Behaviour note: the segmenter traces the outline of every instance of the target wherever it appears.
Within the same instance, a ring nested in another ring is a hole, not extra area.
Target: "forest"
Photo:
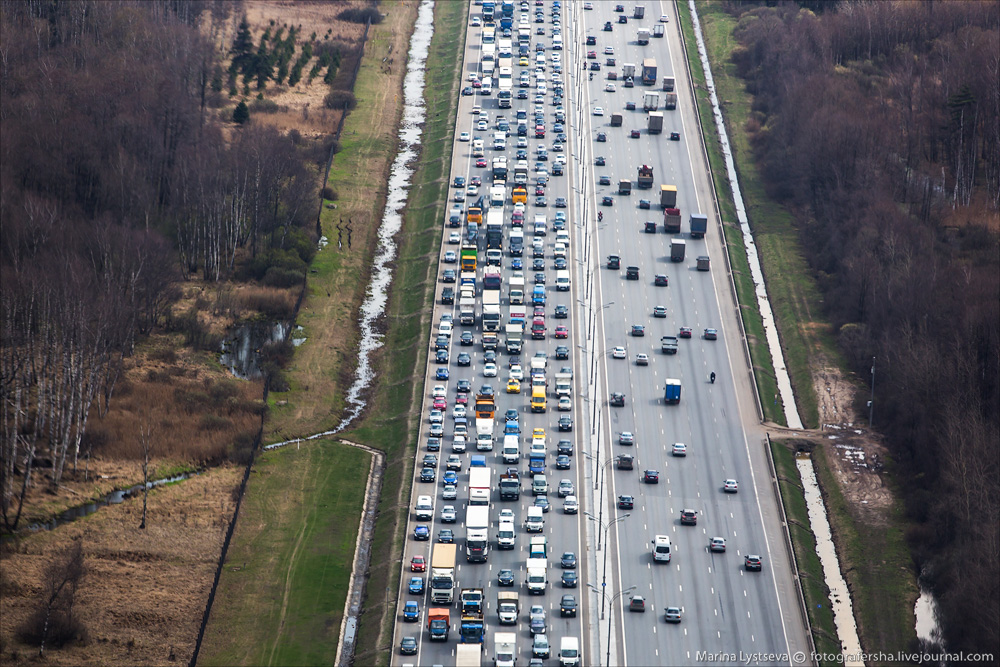
[[[745,121],[770,194],[796,213],[803,246],[845,359],[865,382],[874,363],[878,371],[873,425],[886,439],[912,528],[908,536],[919,569],[938,597],[946,649],[1000,653],[1000,495],[997,490],[1000,431],[1000,223],[1000,5],[992,2],[959,2],[728,3],[726,10],[738,18],[734,62],[754,99],[753,116]]]
[[[88,420],[106,414],[122,376],[123,364],[154,329],[182,332],[186,343],[215,350],[218,342],[205,336],[197,312],[183,318],[172,311],[180,283],[195,279],[210,284],[237,278],[278,289],[301,285],[316,248],[315,217],[319,201],[317,167],[325,164],[330,148],[250,120],[247,113],[234,124],[232,106],[241,100],[235,84],[242,73],[245,93],[281,76],[332,78],[341,57],[334,50],[311,38],[296,57],[295,33],[255,47],[237,43],[227,55],[207,39],[198,23],[230,20],[234,3],[113,0],[67,2],[0,2],[0,219],[0,264],[2,325],[0,463],[0,516],[7,531],[17,528],[25,489],[31,483],[57,485],[88,451]],[[249,73],[245,53],[257,53]],[[229,68],[230,97],[222,88]]]

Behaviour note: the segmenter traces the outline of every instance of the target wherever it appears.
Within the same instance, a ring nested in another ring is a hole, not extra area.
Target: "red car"
[[[482,84],[478,79],[472,82],[472,87],[475,88],[481,88]]]
[[[462,393],[457,396],[455,400],[456,404],[464,405],[468,405],[468,398],[467,394]]]
[[[537,196],[541,196],[545,194],[545,190],[544,186],[538,185],[535,190],[535,195]]]
[[[587,58],[590,59],[596,59],[597,55],[596,51],[592,50],[587,52]]]
[[[554,334],[556,339],[564,339],[568,338],[568,329],[565,325],[561,325],[556,327]]]
[[[633,138],[640,138],[640,131],[637,129],[633,129],[630,133],[630,137]]]
[[[470,180],[470,185],[481,186],[482,184],[482,179],[478,176],[473,176]],[[484,167],[485,165],[485,158],[484,161]]]
[[[692,338],[692,328],[688,327],[680,327],[679,338]]]
[[[476,160],[476,167],[481,168],[483,168],[487,167],[487,161],[485,158],[481,157]]]
[[[545,317],[545,310],[543,306],[533,306],[533,317]]]
[[[443,410],[447,408],[447,404],[444,398],[438,397],[440,398],[435,398],[433,404],[433,408],[437,410]]]
[[[414,555],[411,560],[411,572],[426,572],[426,561],[424,556],[420,555]]]

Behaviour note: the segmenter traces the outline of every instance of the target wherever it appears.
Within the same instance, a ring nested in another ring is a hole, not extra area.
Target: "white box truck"
[[[528,592],[533,595],[545,594],[547,586],[547,560],[535,558],[526,559],[527,583]]]
[[[570,291],[570,271],[564,269],[556,271],[556,287],[557,291]]]
[[[494,660],[496,667],[514,667],[516,656],[515,641],[516,643],[516,633],[504,632],[499,632],[495,634],[495,641]]]
[[[515,548],[516,542],[516,528],[513,521],[504,521],[499,524],[497,540],[499,549],[504,550],[509,550]]]
[[[520,460],[519,449],[519,439],[517,435],[513,434],[508,434],[504,436],[502,452],[502,459],[505,464],[515,464]]]

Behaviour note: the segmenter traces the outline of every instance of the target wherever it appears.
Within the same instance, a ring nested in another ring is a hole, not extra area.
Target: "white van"
[[[669,536],[663,535],[656,535],[652,542],[653,546],[652,553],[654,562],[670,562],[671,558],[671,544]]]
[[[555,35],[552,39],[552,50],[562,50],[563,46],[563,42],[562,35]]]
[[[546,476],[543,474],[535,476],[532,480],[532,495],[536,496],[541,495],[548,495],[548,488]]]
[[[557,291],[570,291],[570,274],[568,270],[558,270],[556,273],[556,287]]]
[[[544,518],[542,508],[535,506],[530,506],[527,510],[527,517],[525,523],[525,528],[527,532],[542,532],[544,528]]]
[[[504,437],[502,452],[503,462],[509,464],[516,464],[519,460],[519,440],[517,435],[509,434]]]
[[[562,637],[560,642],[559,661],[560,667],[576,667],[580,664],[579,651],[579,639],[576,637]]]
[[[417,520],[429,520],[433,518],[433,502],[431,496],[427,495],[418,496],[415,508],[415,516]]]

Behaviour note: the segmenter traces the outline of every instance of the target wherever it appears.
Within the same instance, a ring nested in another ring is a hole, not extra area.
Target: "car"
[[[665,611],[664,618],[665,622],[676,623],[681,623],[681,609],[677,607],[667,607]]]
[[[420,474],[420,482],[433,482],[435,477],[435,472],[433,468],[423,467]]]
[[[649,356],[645,353],[637,353],[635,359],[635,364],[638,366],[648,366],[649,362]]]
[[[634,456],[622,454],[615,457],[616,464],[616,468],[620,470],[632,470],[633,466]]]
[[[547,497],[543,495],[540,495],[535,498],[533,505],[542,509],[543,513],[548,513],[550,509],[550,505],[549,501]]]
[[[627,356],[626,349],[622,346],[617,346],[613,348],[612,355],[614,359],[625,359]]]
[[[458,480],[456,471],[452,470],[447,470],[442,478],[442,482],[445,487],[449,485],[453,485],[457,487]]]
[[[523,260],[520,258],[512,258],[510,268],[513,270],[523,270]]]
[[[559,411],[572,411],[572,400],[567,396],[562,396],[558,398],[557,409]]]
[[[586,45],[596,45],[596,36],[590,35],[589,34],[586,38]]]
[[[543,196],[536,196],[534,201],[534,205],[538,207],[547,207],[547,199]]]
[[[520,89],[517,94],[517,99],[521,100],[525,100],[528,99],[528,94],[527,90],[523,89]],[[527,59],[526,58],[522,58],[522,60],[526,61]]]
[[[446,409],[447,405],[447,400],[443,397],[435,398],[433,402],[433,408],[438,411],[442,411]],[[432,420],[432,423],[443,423],[442,419],[437,421]]]
[[[606,160],[603,156],[599,156],[595,158],[595,165],[598,166],[606,166]]]
[[[557,305],[554,310],[553,316],[557,319],[564,319],[568,318],[568,307],[565,305]]]
[[[611,183],[610,177],[607,175],[601,175],[598,180],[599,185],[610,185]]]
[[[593,3],[591,2],[585,2],[583,6],[584,10],[592,10],[593,8]]]
[[[488,395],[493,396],[495,392],[492,386],[488,384],[483,384],[480,388],[479,393]]]
[[[656,274],[654,278],[654,286],[668,286],[668,279],[666,275],[662,274]]]
[[[455,523],[457,519],[457,513],[455,507],[452,505],[446,505],[441,508],[440,519],[442,523]]]
[[[416,655],[418,648],[416,637],[411,636],[403,637],[400,643],[400,652],[404,655]]]
[[[706,328],[704,331],[703,336],[705,340],[717,340],[718,334],[717,329],[713,328]]]
[[[462,462],[460,456],[457,454],[451,454],[448,459],[446,463],[446,470],[451,471],[460,471],[462,467]]]
[[[643,474],[643,482],[650,484],[658,484],[659,478],[659,472],[655,470],[645,470]]]
[[[507,383],[506,388],[506,393],[511,394],[520,394],[520,382],[514,378],[510,378]]]
[[[453,187],[462,188],[466,186],[466,181],[465,177],[461,176],[455,176],[453,182]]]
[[[484,353],[484,362],[489,363],[496,363],[497,356],[495,350],[485,350]]]
[[[457,486],[451,484],[447,484],[444,488],[442,492],[442,500],[457,500]]]
[[[589,50],[587,53],[587,59],[596,59],[597,55],[597,54],[596,50]]]
[[[655,306],[653,310],[653,318],[665,318],[667,315],[667,311],[665,306]]]
[[[557,456],[555,466],[557,470],[570,470],[571,461],[570,456],[563,454]]]
[[[427,566],[425,557],[422,555],[414,555],[411,559],[410,568],[412,572],[425,572]]]
[[[456,392],[461,393],[469,393],[471,390],[471,381],[467,379],[459,379],[456,384]]]
[[[469,142],[471,138],[469,133],[467,132],[461,132],[459,136],[459,141],[464,142]]]
[[[618,444],[625,446],[631,446],[635,444],[635,438],[633,433],[629,431],[624,431],[619,433]]]
[[[644,325],[640,325],[636,324],[637,325],[632,325],[631,330],[631,335],[634,337],[644,337],[645,333]]]
[[[636,129],[632,129],[630,132],[630,138],[632,138],[636,139],[641,138],[641,135],[640,130]]]
[[[500,570],[498,574],[498,585],[501,586],[510,587],[514,585],[515,578],[512,570],[504,568]]]
[[[616,12],[624,12],[624,5],[620,4],[616,4],[614,8],[615,13]]]
[[[558,430],[561,432],[567,432],[572,431],[573,425],[572,418],[566,415],[562,415],[564,416],[559,417],[558,424]]]
[[[460,352],[457,357],[457,365],[461,367],[466,365],[466,367],[471,365],[471,354],[464,352]]]
[[[518,363],[511,363],[509,369],[509,375],[510,377],[519,381],[523,380],[523,371],[521,365]]]
[[[474,337],[471,331],[463,331],[459,338],[459,342],[461,346],[470,346],[474,345]]]
[[[445,283],[455,283],[457,274],[455,269],[445,269],[442,273],[442,281]]]
[[[599,142],[607,142],[606,133],[602,132],[598,132],[596,136],[596,140]]]
[[[677,132],[671,132],[670,135],[670,140],[676,141],[680,141],[680,134]]]
[[[484,366],[483,373],[484,377],[497,377],[497,367],[495,363],[486,363]]]
[[[410,578],[408,588],[410,594],[418,595],[423,594],[425,586],[425,581],[423,577],[414,576]]]
[[[547,628],[544,612],[540,614],[530,614],[529,631],[532,636],[543,634],[546,632]],[[541,609],[540,605],[538,608]]]
[[[609,206],[613,205],[614,201],[612,197],[610,196],[603,196],[602,199],[601,204],[605,206]]]
[[[616,87],[614,83],[607,83],[605,87],[605,92],[616,92]],[[612,64],[614,63],[610,63],[608,64]]]
[[[645,612],[646,607],[645,601],[643,596],[636,595],[631,598],[629,605],[629,611],[636,612]]]
[[[678,457],[685,457],[687,453],[687,449],[686,444],[682,443],[674,443],[672,447],[672,455]]]
[[[650,201],[646,199],[640,199],[639,202],[639,208],[642,209],[646,209],[646,210],[650,209]]]
[[[543,272],[536,272],[533,277],[533,281],[535,285],[544,285],[546,282],[546,274]]]
[[[535,258],[532,262],[532,271],[545,271],[545,263],[544,258]]]
[[[436,452],[440,450],[441,442],[440,438],[434,437],[436,438],[427,438],[427,450],[430,452]]]
[[[472,87],[475,89],[481,89],[482,85],[481,81],[477,78],[472,81]],[[468,133],[464,133],[462,134],[466,134]]]
[[[613,407],[624,407],[625,403],[625,395],[620,392],[612,392],[610,396],[610,405]]]
[[[636,103],[632,101],[628,101],[625,106],[626,110],[634,111],[636,108]]]
[[[557,495],[560,497],[564,497],[572,495],[575,495],[575,490],[572,480],[563,478],[565,479],[560,480],[557,490]]]
[[[564,345],[558,345],[555,350],[555,359],[560,360],[569,360],[569,348]]]
[[[573,449],[573,443],[569,440],[565,439],[558,441],[556,448],[557,454],[561,455],[572,456],[574,452]]]
[[[728,479],[724,481],[723,488],[724,492],[729,493],[738,493],[738,482],[734,479]]]
[[[610,21],[607,22],[606,21],[602,29],[604,31],[612,31],[612,25]]]
[[[680,327],[679,334],[679,338],[692,338],[692,327]]]
[[[762,557],[758,555],[747,555],[745,558],[745,569],[748,571],[762,571]]]
[[[560,325],[555,327],[554,334],[555,339],[568,339],[568,327],[564,325]]]
[[[555,199],[554,206],[557,208],[567,208],[567,201],[565,197],[558,197]]]
[[[613,68],[616,64],[616,59],[612,57],[608,57],[605,61],[605,65]],[[617,79],[617,72],[608,72],[608,79]],[[609,84],[611,87],[610,91],[606,86],[606,92],[615,92],[614,84]]]
[[[474,95],[474,90],[472,86],[465,86],[462,90],[462,95],[465,96],[470,96]]]
[[[634,498],[630,495],[625,495],[623,494],[618,496],[617,505],[618,509],[634,509]]]
[[[425,455],[423,459],[423,466],[427,467],[436,468],[438,464],[438,458],[436,454],[431,453]]]
[[[455,292],[453,287],[446,287],[442,289],[441,300],[442,304],[454,304]]]
[[[415,540],[422,541],[429,540],[430,535],[430,531],[428,526],[423,524],[419,524],[414,527],[414,532],[413,536]]]
[[[667,15],[662,13],[659,19],[659,22],[664,23],[668,22],[669,20]]]
[[[435,379],[440,380],[445,380],[449,379],[450,374],[448,368],[437,368],[435,374]]]
[[[680,519],[681,525],[697,525],[697,511],[690,509],[682,509],[680,515]]]
[[[710,539],[709,548],[710,552],[726,552],[726,540],[721,537],[714,537]]]

